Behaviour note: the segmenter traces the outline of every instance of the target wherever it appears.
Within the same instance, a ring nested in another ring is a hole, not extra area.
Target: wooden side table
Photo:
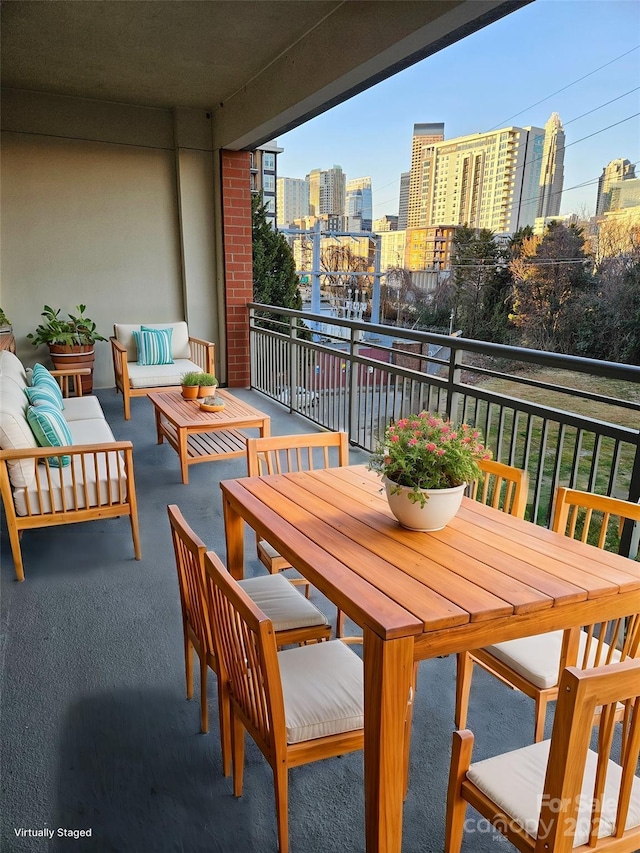
[[[15,354],[16,350],[15,339],[13,334],[9,333],[0,334],[0,351],[7,350]]]

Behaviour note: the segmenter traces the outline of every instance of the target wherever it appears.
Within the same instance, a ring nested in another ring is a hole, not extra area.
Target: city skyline
[[[284,151],[278,162],[279,177],[303,177],[312,169],[339,164],[348,179],[371,175],[373,196],[373,219],[397,214],[401,173],[410,170],[413,123],[444,122],[445,139],[512,126],[544,126],[552,112],[558,112],[566,129],[564,188],[560,213],[595,213],[599,179],[607,163],[621,157],[636,163],[640,158],[639,81],[640,75],[640,52],[637,33],[640,20],[639,4],[622,0],[539,0],[404,71],[277,139]],[[429,91],[437,94],[430,106]]]

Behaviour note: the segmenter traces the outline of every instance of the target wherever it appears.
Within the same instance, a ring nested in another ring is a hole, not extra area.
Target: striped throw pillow
[[[171,338],[172,329],[150,330],[132,331],[137,347],[138,358],[137,360],[140,365],[150,365],[173,364]]]
[[[57,382],[50,372],[42,364],[36,363],[33,368],[31,387],[45,387],[49,388],[52,394],[58,400],[58,409],[64,410],[64,403],[62,393]]]
[[[59,447],[74,444],[68,425],[59,409],[53,406],[45,404],[27,407],[27,419],[39,447]],[[48,457],[49,464],[53,467],[68,466],[71,461],[71,456],[65,455],[61,457]]]
[[[38,406],[36,405],[48,404],[62,411],[62,407],[58,397],[48,383],[41,383],[37,385],[29,387],[25,387],[24,391],[31,405]]]

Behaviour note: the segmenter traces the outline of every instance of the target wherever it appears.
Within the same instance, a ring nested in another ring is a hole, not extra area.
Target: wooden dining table
[[[365,808],[367,853],[401,853],[404,782],[404,723],[410,698],[414,662],[552,630],[570,628],[640,611],[640,564],[511,516],[464,497],[459,514],[441,531],[425,533],[402,529],[390,512],[378,476],[363,466],[343,467],[223,481],[222,488],[228,567],[234,577],[242,578],[244,567],[244,521],[284,555],[305,577],[362,628],[365,695]]]

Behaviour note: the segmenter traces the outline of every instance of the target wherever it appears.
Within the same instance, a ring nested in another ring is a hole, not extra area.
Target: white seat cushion
[[[556,631],[530,637],[513,640],[487,647],[488,652],[540,689],[547,689],[557,686],[558,681],[563,635],[563,631]],[[587,638],[586,632],[580,631],[578,661],[581,666]],[[594,666],[598,642],[597,638],[592,638],[588,667]],[[600,664],[605,662],[608,646],[604,644],[600,657]],[[619,662],[620,652],[614,651],[611,662]]]
[[[240,584],[247,593],[268,618],[272,621],[275,631],[289,630],[299,628],[328,625],[328,621],[322,612],[311,602],[299,593],[284,576],[276,574],[255,577],[242,580]]]
[[[472,764],[466,777],[482,791],[534,839],[538,836],[540,811],[550,744],[548,740]],[[588,839],[590,815],[597,761],[597,754],[589,750],[587,758],[573,848],[585,844]],[[621,771],[621,766],[610,760],[608,765],[601,825],[599,829],[599,837],[608,837],[613,833]],[[625,828],[629,829],[640,825],[640,780],[637,776],[634,780],[628,817]]]
[[[296,743],[329,735],[361,729],[364,724],[364,694],[362,661],[352,650],[339,640],[284,650],[278,653],[284,698],[287,738],[287,743]]]
[[[282,555],[271,545],[265,540],[260,540],[259,547],[262,549],[269,559],[278,559]]]
[[[182,374],[193,371],[202,372],[202,368],[197,364],[187,359],[176,359],[173,364],[157,365],[139,365],[136,361],[128,363],[128,370],[131,388],[140,388],[170,386],[180,386]]]
[[[64,413],[65,420],[69,423],[73,421],[92,419],[99,419],[104,420],[104,414],[97,397],[93,396],[77,397],[65,398],[64,403],[65,404]]]

